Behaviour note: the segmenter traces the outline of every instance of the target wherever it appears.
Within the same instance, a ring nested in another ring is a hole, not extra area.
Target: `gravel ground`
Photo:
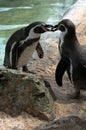
[[[58,87],[58,85],[56,84],[54,75],[56,66],[59,60],[58,45],[57,33],[56,32],[54,33],[50,32],[52,33],[47,33],[43,35],[40,41],[43,47],[45,54],[44,58],[43,59],[39,59],[36,55],[36,51],[35,54],[29,63],[29,69],[37,73],[35,74],[38,75],[48,80],[50,83],[54,92],[55,92],[57,99],[56,103],[55,101],[56,114],[56,118],[58,119],[64,116],[74,115],[78,116],[83,119],[86,119],[86,92],[83,92],[82,90],[82,95],[80,100],[73,100],[69,99],[68,94],[71,94],[74,90],[74,89],[67,76],[65,72],[65,75],[63,81],[63,87]],[[43,122],[38,119],[31,116],[26,113],[22,113],[20,116],[16,117],[12,117],[2,112],[0,112],[0,130],[34,130],[34,128]],[[77,35],[81,45],[84,47],[82,48],[86,50],[86,11],[86,1],[84,0],[79,0],[75,7],[71,8],[69,12],[63,17],[66,18],[66,17],[72,19],[76,25],[77,29]]]

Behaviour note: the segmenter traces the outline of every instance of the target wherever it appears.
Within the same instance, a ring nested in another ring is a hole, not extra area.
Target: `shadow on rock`
[[[71,116],[67,117],[64,117],[58,120],[51,121],[43,124],[33,130],[86,130],[86,121],[80,119],[79,117],[75,116]]]

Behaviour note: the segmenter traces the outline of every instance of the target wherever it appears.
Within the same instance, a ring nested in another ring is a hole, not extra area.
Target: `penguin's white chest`
[[[62,54],[62,46],[64,42],[65,35],[67,34],[67,28],[66,30],[62,32],[60,30],[59,33],[59,37],[60,41],[59,44],[60,54]]]
[[[19,68],[27,64],[33,53],[36,48],[36,46],[38,42],[34,42],[36,43],[33,43],[33,45],[26,47],[22,53],[18,60],[17,67],[18,68]]]

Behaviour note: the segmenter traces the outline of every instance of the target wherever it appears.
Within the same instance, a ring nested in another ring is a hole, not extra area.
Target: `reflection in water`
[[[10,8],[12,7],[6,8],[8,7],[0,8],[0,12],[4,11],[8,11],[14,9],[32,9],[32,7],[28,7],[24,6],[26,7],[16,7]]]
[[[21,25],[0,25],[0,30],[8,30],[20,27],[27,26],[27,24],[23,24]]]
[[[0,0],[0,64],[4,63],[3,62],[4,54],[4,49],[5,47],[4,42],[5,44],[8,38],[9,38],[12,33],[21,27],[25,26],[35,21],[43,21],[47,23],[54,24],[56,24],[63,15],[65,11],[69,6],[75,2],[75,0],[25,0],[19,1],[21,0],[10,1],[4,0]]]
[[[5,45],[6,44],[0,44],[0,68],[2,68],[3,64],[4,55]],[[1,39],[0,37],[0,43],[3,43],[6,39],[2,37]]]

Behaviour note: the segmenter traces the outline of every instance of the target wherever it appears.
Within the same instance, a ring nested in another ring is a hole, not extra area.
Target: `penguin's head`
[[[39,34],[43,33],[47,31],[52,31],[50,30],[54,27],[51,25],[47,24],[43,22],[33,22],[35,23],[31,23],[28,27],[27,25],[26,29],[29,33],[32,29],[34,31],[32,32]]]
[[[55,31],[57,30],[62,31],[60,32],[66,36],[71,37],[75,35],[75,26],[71,20],[67,19],[63,19],[63,20],[58,23],[58,24],[53,27],[54,32]]]
[[[51,25],[46,24],[43,22],[36,22],[32,23],[28,26],[26,28],[26,34],[29,35],[29,36],[31,39],[40,37],[40,34],[45,33],[43,32],[52,31],[50,30],[54,27]]]
[[[51,31],[52,25],[45,24],[44,22],[36,22],[34,28],[34,32],[39,34],[49,31]]]

